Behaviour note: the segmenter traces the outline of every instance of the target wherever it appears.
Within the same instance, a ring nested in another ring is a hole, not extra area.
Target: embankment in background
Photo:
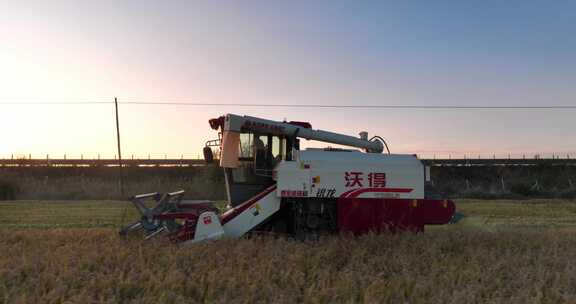
[[[155,192],[170,192],[182,189],[186,191],[186,198],[193,199],[202,199],[221,200],[225,198],[225,194],[222,170],[211,166],[204,166],[200,167],[129,167],[123,169],[124,183],[124,196],[120,193],[118,168],[106,167],[38,167],[0,168],[0,200],[24,199],[123,199],[136,194]]]
[[[432,167],[431,171],[432,183],[437,190],[447,196],[458,198],[512,198],[516,199],[545,197],[550,198],[576,198],[576,166],[566,165],[536,165],[534,166],[454,166]]]
[[[123,170],[124,178],[124,196],[119,192],[118,168],[108,167],[6,167],[0,168],[0,200],[23,199],[123,199],[135,194],[151,192],[168,192],[182,189],[186,190],[186,198],[220,200],[225,199],[224,180],[222,169],[214,166],[197,166],[193,167],[128,167]],[[566,165],[536,165],[534,166],[439,166],[431,168],[432,185],[444,196],[455,198],[512,198],[516,199],[545,197],[550,198],[576,198],[576,166]]]

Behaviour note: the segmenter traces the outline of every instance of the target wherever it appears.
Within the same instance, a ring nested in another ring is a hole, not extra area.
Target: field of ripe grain
[[[357,238],[333,236],[316,242],[302,242],[281,238],[258,238],[209,242],[187,247],[180,247],[163,241],[143,242],[138,238],[121,239],[115,234],[117,227],[136,215],[122,202],[81,201],[77,202],[17,201],[0,203],[0,300],[5,303],[236,303],[270,302],[285,303],[303,302],[308,303],[360,302],[371,303],[576,303],[576,202],[555,200],[532,200],[528,201],[458,201],[459,209],[468,216],[458,224],[433,228],[422,234],[370,235]]]

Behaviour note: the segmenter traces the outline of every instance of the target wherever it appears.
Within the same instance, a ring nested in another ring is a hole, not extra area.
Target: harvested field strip
[[[85,228],[106,227],[111,228],[118,227],[125,221],[137,218],[137,212],[130,202],[118,201],[14,201],[10,202],[0,202],[0,228]]]
[[[89,228],[93,227],[108,228],[116,228],[138,218],[138,214],[129,201],[43,201],[31,200],[29,201],[14,201],[0,202],[0,228],[60,228],[64,227],[75,228]],[[576,200],[549,199],[517,200],[456,200],[457,210],[466,214],[465,219],[456,226],[462,226],[517,227],[521,226],[530,227],[576,227]],[[223,208],[224,202],[218,201],[217,206]],[[446,227],[433,227],[445,230]]]

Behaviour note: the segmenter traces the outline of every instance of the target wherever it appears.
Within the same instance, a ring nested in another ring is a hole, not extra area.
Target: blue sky
[[[0,85],[0,101],[57,101],[112,100],[114,95],[125,101],[178,101],[218,103],[432,105],[575,105],[576,61],[576,1],[413,1],[395,2],[373,1],[228,1],[107,1],[89,2],[67,1],[14,1],[2,4],[0,15]],[[576,110],[477,110],[352,110],[137,106],[121,105],[125,152],[138,155],[197,157],[204,142],[215,136],[208,127],[207,119],[229,112],[276,119],[307,120],[315,127],[350,134],[363,130],[388,138],[393,152],[403,153],[470,155],[557,153],[576,153],[576,145],[572,140],[576,126],[573,120]],[[3,106],[9,117],[0,122],[0,128],[13,130],[0,148],[0,155],[25,154],[113,155],[115,149],[110,106]]]

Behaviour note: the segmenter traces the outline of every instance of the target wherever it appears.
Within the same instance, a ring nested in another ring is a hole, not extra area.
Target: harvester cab
[[[423,231],[425,225],[446,224],[451,220],[455,209],[454,203],[450,200],[426,198],[424,188],[424,165],[413,155],[381,154],[387,146],[383,139],[377,136],[368,139],[366,131],[356,137],[320,130],[314,130],[308,122],[281,122],[246,116],[228,114],[209,121],[211,128],[218,131],[219,138],[206,143],[204,154],[207,162],[215,161],[211,148],[217,147],[219,151],[218,161],[224,172],[226,192],[229,204],[226,211],[219,213],[205,202],[181,201],[182,193],[178,192],[178,203],[167,204],[159,198],[154,208],[141,211],[142,219],[121,231],[145,230],[147,237],[165,234],[178,241],[193,242],[224,237],[240,237],[250,232],[261,231],[286,234],[302,238],[331,233],[346,233],[357,234],[386,231]],[[300,150],[300,138],[353,147],[358,149],[312,149]],[[132,203],[142,210],[140,200],[154,196],[135,196]]]

